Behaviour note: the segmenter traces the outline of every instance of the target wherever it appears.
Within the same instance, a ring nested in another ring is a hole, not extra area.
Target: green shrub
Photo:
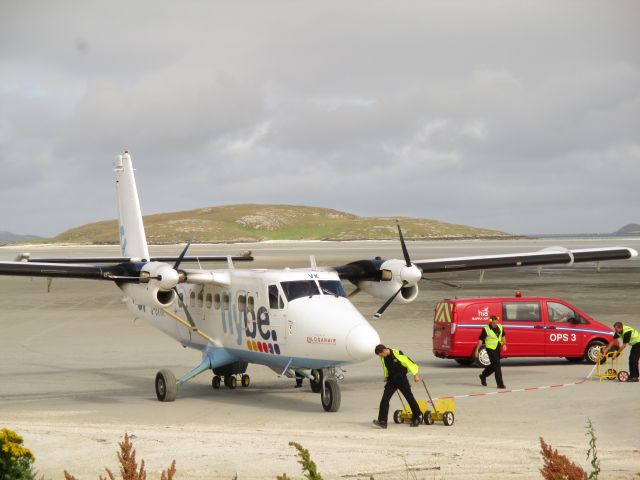
[[[22,446],[23,438],[14,432],[3,427],[0,431],[0,479],[5,480],[32,480],[35,475],[32,465],[35,459],[30,450]]]

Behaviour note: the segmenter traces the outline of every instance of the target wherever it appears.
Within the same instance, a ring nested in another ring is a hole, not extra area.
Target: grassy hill
[[[270,240],[348,240],[371,239],[396,239],[395,217],[361,217],[336,210],[303,206],[242,204],[216,207],[144,216],[144,223],[149,244],[171,244],[194,239],[196,243],[233,242],[248,242]],[[508,233],[445,223],[434,220],[399,217],[405,237],[415,239],[456,238],[478,238],[511,237]],[[88,224],[67,231],[50,240],[57,242],[92,244],[119,243],[116,220]]]

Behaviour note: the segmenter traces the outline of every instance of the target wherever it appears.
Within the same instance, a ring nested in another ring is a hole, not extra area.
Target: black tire
[[[323,407],[325,411],[330,412],[335,412],[339,409],[341,401],[341,395],[340,388],[337,381],[332,378],[330,378],[324,381],[324,390],[320,393],[321,401]]]
[[[212,388],[215,389],[219,389],[221,385],[221,377],[218,375],[214,375],[212,379]]]
[[[322,389],[322,384],[324,375],[322,369],[315,369],[311,371],[313,379],[310,380],[311,389],[313,393],[320,393]]]
[[[231,389],[235,389],[237,386],[237,379],[234,375],[230,375],[230,376],[225,377],[225,383],[227,387]]]
[[[490,360],[489,355],[486,350],[486,348],[482,347],[479,352],[478,357],[476,361],[476,364],[484,368],[488,367],[491,363]]]
[[[584,361],[584,357],[566,357],[566,360],[570,362],[571,363],[581,363]]]
[[[423,415],[423,421],[425,425],[433,425],[434,421],[431,415],[431,411],[427,410]]]
[[[443,423],[445,426],[449,426],[453,425],[455,418],[453,412],[447,411],[443,413]]]
[[[473,365],[475,359],[473,358],[455,358],[455,361],[459,364],[463,366],[469,366]]]
[[[157,399],[162,402],[171,402],[175,400],[177,392],[177,382],[174,374],[170,370],[164,369],[158,372],[155,379],[155,387]]]
[[[245,374],[243,374],[241,378],[241,386],[246,388],[247,387],[250,385],[250,379],[249,375]]]
[[[402,410],[395,410],[393,416],[394,423],[398,424],[403,423],[403,419],[400,416],[402,412]]]
[[[586,348],[584,354],[584,358],[588,364],[595,364],[597,360],[598,353],[605,344],[605,342],[599,340],[595,340],[590,342]]]
[[[606,378],[609,380],[615,380],[617,377],[617,371],[614,369],[611,368],[606,370]]]

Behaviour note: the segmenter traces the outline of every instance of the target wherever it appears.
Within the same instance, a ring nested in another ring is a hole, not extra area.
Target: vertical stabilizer
[[[114,163],[118,204],[120,247],[122,256],[149,261],[149,256],[145,233],[131,158],[126,151],[123,155],[118,155]]]

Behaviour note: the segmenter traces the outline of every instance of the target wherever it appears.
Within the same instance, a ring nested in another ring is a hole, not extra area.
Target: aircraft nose
[[[346,340],[347,353],[356,361],[363,361],[371,358],[374,354],[375,346],[380,343],[380,337],[374,328],[369,325],[358,325],[351,329]]]

